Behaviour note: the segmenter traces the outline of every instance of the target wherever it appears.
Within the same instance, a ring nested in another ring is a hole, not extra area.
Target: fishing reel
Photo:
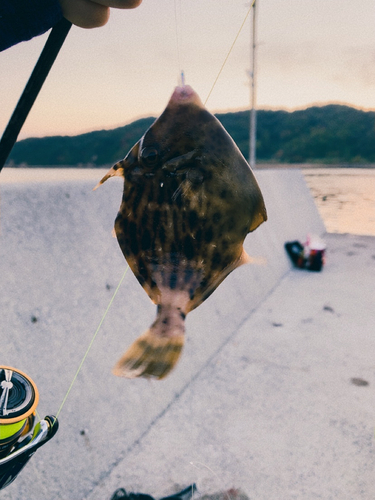
[[[36,423],[35,412],[39,399],[39,395],[36,385],[25,373],[10,367],[0,366],[0,490],[11,484],[35,452],[55,435],[58,429],[58,419],[53,416],[47,416],[42,420]]]

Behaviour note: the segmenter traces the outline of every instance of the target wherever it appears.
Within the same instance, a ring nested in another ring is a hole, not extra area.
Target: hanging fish
[[[251,260],[243,248],[243,242],[248,232],[255,230],[267,217],[262,195],[251,169],[232,139],[217,119],[205,109],[199,97],[190,86],[176,87],[165,110],[123,160],[115,164],[99,183],[97,187],[112,176],[123,176],[125,180],[122,202],[115,223],[116,236],[126,260],[139,282],[157,307],[157,317],[149,329],[134,342],[112,370],[115,375],[131,378],[140,376],[160,379],[166,376],[178,361],[184,343],[185,315],[200,305],[235,268]]]

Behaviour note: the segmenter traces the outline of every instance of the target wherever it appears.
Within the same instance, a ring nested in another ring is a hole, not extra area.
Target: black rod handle
[[[0,172],[3,167],[16,141],[20,131],[52,66],[65,39],[72,25],[71,22],[63,18],[53,28],[47,40],[40,56],[20,98],[0,141]]]

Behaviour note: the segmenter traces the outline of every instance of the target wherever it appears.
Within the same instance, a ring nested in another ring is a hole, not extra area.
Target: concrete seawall
[[[308,232],[324,234],[324,227],[300,170],[259,170],[256,175],[265,198],[269,220],[246,238],[245,248],[251,256],[265,258],[266,265],[247,265],[231,274],[213,295],[186,319],[187,339],[185,349],[176,369],[164,382],[117,379],[111,375],[111,368],[130,343],[150,325],[155,315],[155,308],[132,274],[128,273],[104,321],[99,333],[60,415],[60,430],[54,439],[37,453],[16,481],[0,495],[7,499],[82,499],[91,494],[132,451],[133,447],[163,415],[169,411],[189,385],[211,363],[292,268],[283,248],[285,241],[296,239],[303,241]],[[38,183],[26,182],[0,184],[0,275],[1,284],[0,363],[16,367],[28,373],[37,384],[40,393],[39,416],[56,413],[126,267],[125,261],[111,232],[121,198],[122,182],[114,178],[92,193],[95,182],[83,180]],[[168,462],[168,456],[159,459]]]

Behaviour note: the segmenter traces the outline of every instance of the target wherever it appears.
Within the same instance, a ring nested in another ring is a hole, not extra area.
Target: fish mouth
[[[174,91],[170,99],[169,104],[195,104],[201,107],[204,107],[197,93],[193,89],[190,85],[185,85],[183,86],[177,86]]]

